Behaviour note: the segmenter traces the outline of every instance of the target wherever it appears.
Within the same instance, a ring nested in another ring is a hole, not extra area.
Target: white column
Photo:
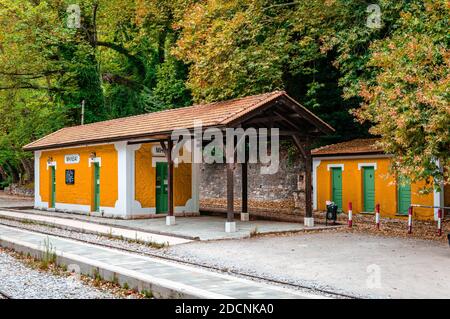
[[[136,155],[136,151],[137,151],[141,148],[142,144],[135,144],[133,145],[129,145],[128,147],[130,151],[131,161],[130,175],[131,199],[131,214],[140,213],[136,211],[142,210],[141,203],[137,201],[136,200],[136,194],[135,181],[136,183],[135,176]]]
[[[37,208],[42,208],[42,199],[40,195],[40,165],[41,151],[35,151],[34,154],[34,207]]]
[[[433,193],[433,206],[437,206],[434,209],[434,220],[437,221],[438,219],[438,212],[439,208],[437,207],[443,207],[444,205],[444,185],[443,182],[440,186],[440,190],[442,191],[438,192],[437,193],[436,188],[434,188]],[[439,160],[436,160],[436,164],[442,172],[443,170],[442,166],[440,164]]]
[[[127,218],[131,216],[133,186],[132,183],[133,180],[132,175],[132,158],[133,160],[132,152],[134,152],[133,147],[128,146],[126,141],[122,142],[118,142],[114,144],[116,149],[118,153],[118,200],[116,204],[117,214]]]
[[[199,211],[199,192],[201,176],[200,164],[198,163],[192,163],[192,191],[191,189],[192,195],[192,211],[198,213]]]
[[[321,160],[319,159],[313,159],[313,170],[312,174],[313,194],[313,209],[316,210],[318,209],[318,195],[317,176],[317,171],[319,164],[320,166]]]

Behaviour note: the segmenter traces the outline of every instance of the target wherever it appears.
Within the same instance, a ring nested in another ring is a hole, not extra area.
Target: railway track
[[[0,290],[0,299],[13,299],[10,295],[5,293]]]
[[[2,223],[0,217],[0,225],[2,225],[14,228],[21,229],[46,235],[68,239],[90,244],[102,247],[119,250],[150,257],[192,266],[198,267],[207,270],[211,270],[216,272],[223,273],[223,270],[217,267],[196,263],[173,257],[166,256],[159,254],[147,252],[139,252],[135,250],[108,244],[100,243],[95,241],[83,240],[69,236],[38,230],[32,230],[25,227],[13,226],[8,224]],[[300,285],[289,282],[281,281],[250,274],[238,272],[233,270],[229,270],[228,273],[237,276],[270,284],[274,284],[297,289],[307,290],[313,292],[317,292],[328,295],[348,299],[358,299],[358,297],[353,296],[341,293],[338,293],[324,289]],[[102,236],[101,234],[95,234]]]

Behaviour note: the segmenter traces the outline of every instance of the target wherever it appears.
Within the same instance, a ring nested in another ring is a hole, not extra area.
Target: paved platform
[[[4,210],[0,210],[0,217],[4,217],[22,221],[31,221],[73,230],[77,230],[121,238],[132,240],[138,240],[144,242],[151,243],[164,244],[169,246],[191,242],[192,240],[183,238],[151,233],[137,230],[129,229],[94,223],[89,221],[85,221],[74,219],[61,218],[57,217]]]
[[[5,247],[12,248],[23,253],[29,253],[35,256],[40,256],[51,247],[51,251],[56,253],[58,263],[68,265],[70,269],[79,269],[81,273],[93,275],[98,274],[103,278],[110,280],[116,279],[122,285],[126,282],[130,288],[151,291],[156,298],[273,298],[320,298],[321,296],[257,282],[181,264],[161,259],[149,257],[71,240],[37,233],[5,226],[0,226],[0,245]]]
[[[225,218],[214,216],[184,217],[176,217],[176,225],[168,226],[165,223],[165,218],[138,219],[132,220],[115,219],[59,212],[51,212],[31,209],[17,211],[23,214],[27,214],[26,218],[32,220],[38,218],[42,220],[43,218],[39,216],[54,218],[59,218],[57,222],[68,223],[64,220],[74,220],[114,227],[118,227],[131,230],[184,238],[193,240],[197,239],[202,240],[212,240],[229,239],[248,238],[253,233],[266,234],[271,233],[300,232],[310,230],[317,230],[325,228],[327,226],[320,226],[307,228],[303,224],[297,223],[262,220],[258,220],[243,222],[236,220],[236,225],[237,231],[233,233],[225,233]],[[6,216],[11,215],[8,210],[1,210],[0,216]],[[334,226],[329,226],[326,228],[331,228]]]
[[[12,195],[6,194],[4,191],[0,190],[0,207],[14,208],[18,208],[33,207],[34,203],[34,198],[32,197],[28,197]]]

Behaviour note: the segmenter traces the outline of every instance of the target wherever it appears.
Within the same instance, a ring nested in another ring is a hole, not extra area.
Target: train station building
[[[314,225],[312,202],[312,159],[309,146],[317,137],[329,134],[335,130],[281,90],[264,94],[226,101],[174,109],[83,125],[64,128],[26,145],[24,149],[35,153],[35,208],[127,219],[160,217],[165,216],[167,225],[175,224],[175,216],[190,216],[199,214],[199,188],[200,178],[199,163],[195,160],[197,139],[174,138],[174,131],[180,131],[194,136],[200,122],[200,135],[204,134],[209,128],[224,132],[228,129],[256,130],[256,139],[261,137],[260,131],[269,130],[271,139],[275,127],[277,140],[289,139],[296,145],[306,165],[305,182],[305,225],[310,226]],[[225,228],[227,232],[235,231],[234,214],[238,213],[243,221],[248,220],[247,175],[248,153],[243,162],[225,161],[227,179],[227,213]],[[242,170],[241,209],[235,213],[233,177],[235,169],[239,164]],[[180,161],[172,151],[178,147],[177,153],[191,161]],[[246,144],[253,137],[245,134],[244,139],[237,142]],[[226,157],[236,159],[234,147],[232,153],[227,153]],[[204,149],[206,142],[201,138],[200,149]],[[222,144],[227,147],[228,140]]]

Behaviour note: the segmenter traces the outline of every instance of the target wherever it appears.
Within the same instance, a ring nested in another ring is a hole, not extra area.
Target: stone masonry
[[[283,147],[280,151],[280,166],[278,172],[272,175],[261,175],[260,170],[261,164],[248,164],[248,189],[249,209],[252,214],[256,212],[260,215],[277,219],[283,215],[287,217],[303,216],[305,204],[304,197],[304,178],[305,168],[304,163],[301,159],[299,153],[289,158],[287,149]],[[226,164],[201,164],[200,200],[202,208],[224,208],[226,205]],[[240,211],[241,187],[241,169],[240,164],[236,164],[234,184],[235,196],[235,211]]]

